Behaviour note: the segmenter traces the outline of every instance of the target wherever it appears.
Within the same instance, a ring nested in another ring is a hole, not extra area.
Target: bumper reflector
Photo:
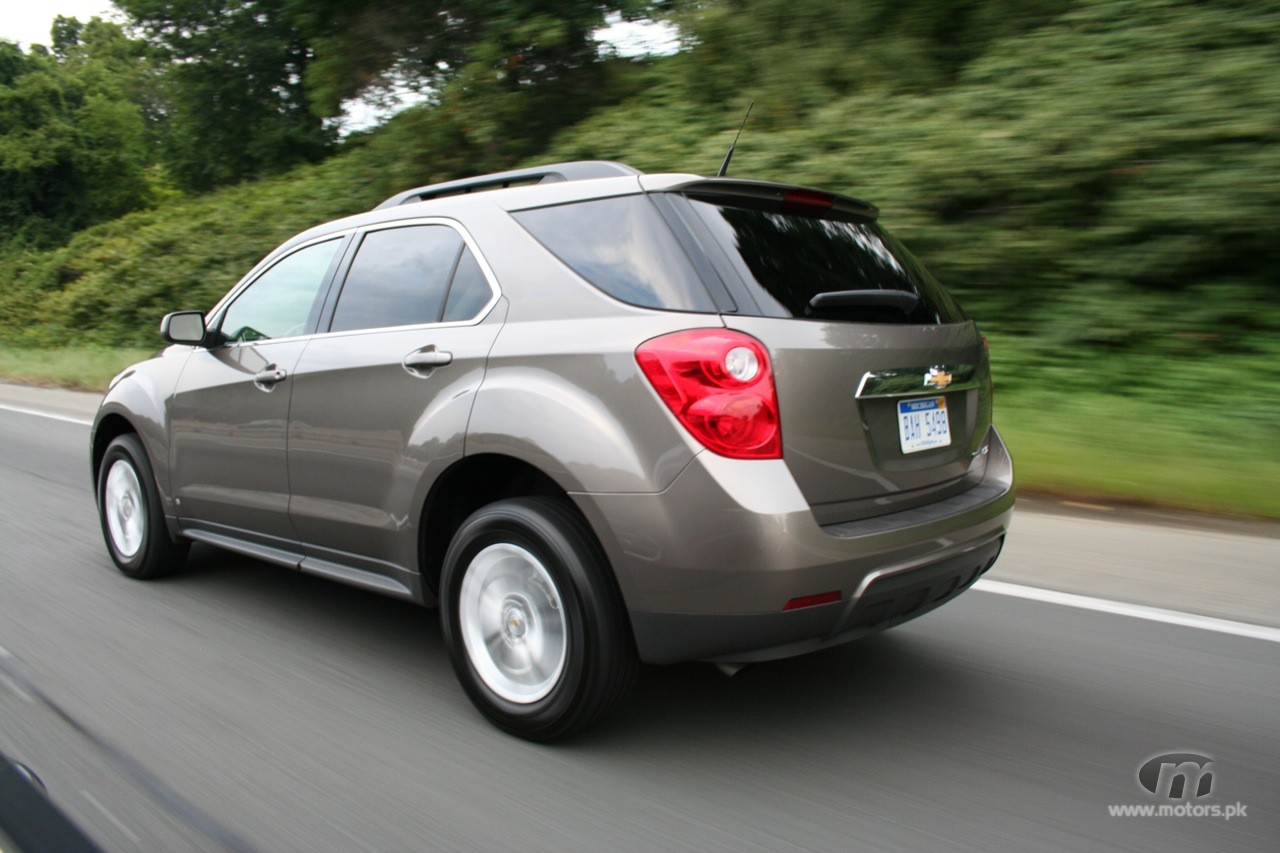
[[[790,599],[783,607],[783,611],[788,611],[841,601],[841,594],[839,590],[835,590],[818,594],[802,596]]]

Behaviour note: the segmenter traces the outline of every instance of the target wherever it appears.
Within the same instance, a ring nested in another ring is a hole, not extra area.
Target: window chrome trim
[[[221,315],[238,296],[281,261],[301,250],[320,243],[352,236],[357,255],[360,243],[366,234],[376,231],[425,225],[440,225],[451,228],[460,235],[466,247],[472,252],[491,291],[489,301],[469,320],[366,328],[333,332],[325,331],[287,337],[224,343],[224,347],[238,347],[248,345],[266,345],[281,342],[364,334],[381,331],[398,330],[450,328],[479,325],[486,319],[503,295],[496,276],[472,235],[458,220],[440,216],[430,216],[394,220],[339,230],[307,240],[272,258],[276,250],[261,261],[213,307],[207,316],[221,321]],[[329,285],[339,287],[339,293],[346,280],[340,283],[335,280]]]

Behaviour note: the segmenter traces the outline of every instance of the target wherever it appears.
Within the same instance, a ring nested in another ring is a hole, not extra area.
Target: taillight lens
[[[742,459],[773,459],[782,457],[778,407],[774,381],[767,350],[757,339],[742,333],[723,329],[697,329],[669,334],[646,341],[636,349],[636,360],[658,394],[680,422],[702,445],[723,456]]]

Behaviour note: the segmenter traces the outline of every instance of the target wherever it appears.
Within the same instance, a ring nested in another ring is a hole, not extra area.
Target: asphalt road
[[[1280,835],[1280,643],[974,591],[938,611],[881,636],[809,657],[747,668],[730,680],[705,664],[647,669],[630,706],[610,723],[569,744],[540,748],[500,734],[475,714],[454,680],[433,614],[404,603],[197,546],[187,572],[162,582],[134,583],[115,573],[104,551],[88,484],[85,426],[0,409],[0,644],[67,714],[254,847],[264,850],[679,850],[1018,849],[1273,850]],[[1171,577],[1206,573],[1197,546],[1212,554],[1233,584],[1261,583],[1256,592],[1237,588],[1210,612],[1230,616],[1273,593],[1268,566],[1280,572],[1280,539],[1024,512],[1001,566],[1005,580],[1080,582],[1054,570],[1073,549],[1109,557],[1096,571],[1150,573],[1156,553]],[[213,846],[208,836],[153,825],[128,784],[73,774],[102,750],[0,678],[0,746],[31,763],[61,803],[113,850]],[[1201,803],[1246,806],[1245,817],[1110,817],[1108,805],[1157,803],[1135,781],[1140,763],[1167,752],[1196,752],[1215,759],[1214,792]]]

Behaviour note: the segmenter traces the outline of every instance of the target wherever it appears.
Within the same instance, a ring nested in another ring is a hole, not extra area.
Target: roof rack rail
[[[569,162],[489,174],[416,188],[397,194],[378,205],[374,210],[379,210],[436,198],[516,185],[557,182],[640,175],[640,171],[620,162],[596,160]]]

